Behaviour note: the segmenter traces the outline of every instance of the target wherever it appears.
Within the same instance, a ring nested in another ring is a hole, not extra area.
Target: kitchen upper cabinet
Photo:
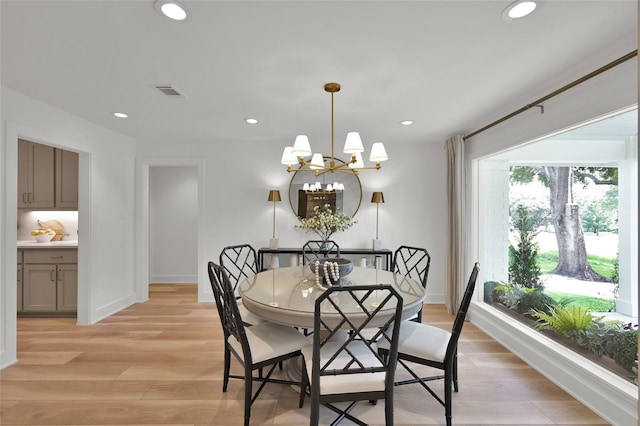
[[[18,147],[18,208],[43,209],[78,210],[79,157],[77,153],[56,148],[24,140],[19,140]]]
[[[79,158],[78,153],[73,152],[60,149],[55,149],[56,173],[56,178],[55,207],[61,209],[70,209],[77,210],[78,206]]]
[[[55,170],[54,153],[54,148],[49,146],[39,144],[23,140],[18,140],[18,208],[47,208],[52,209],[55,205],[55,185],[54,174]]]

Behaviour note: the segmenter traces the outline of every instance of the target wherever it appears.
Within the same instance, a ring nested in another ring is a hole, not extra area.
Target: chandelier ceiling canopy
[[[362,156],[364,149],[360,136],[358,132],[348,132],[346,138],[343,152],[352,156],[347,163],[339,159],[337,163],[334,153],[334,96],[341,88],[339,83],[327,83],[324,87],[325,91],[331,94],[331,157],[325,156],[320,153],[312,153],[308,137],[304,135],[297,135],[293,146],[285,147],[280,163],[287,165],[287,171],[312,171],[317,176],[330,172],[338,172],[349,173],[357,175],[359,170],[370,169],[380,170],[382,162],[388,159],[383,143],[379,142],[373,143],[369,158],[375,165],[365,167]],[[296,164],[300,166],[296,169],[291,168]],[[306,160],[311,157],[310,161]],[[328,161],[327,165],[324,160]]]

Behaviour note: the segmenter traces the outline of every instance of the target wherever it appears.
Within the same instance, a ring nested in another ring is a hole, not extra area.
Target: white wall
[[[2,139],[0,144],[2,175],[0,222],[0,239],[2,246],[0,273],[2,277],[0,292],[2,309],[0,333],[0,368],[16,361],[16,278],[17,168],[17,141],[18,137],[80,153],[79,216],[78,227],[82,230],[79,236],[78,299],[78,323],[83,324],[93,323],[135,302],[134,271],[134,203],[135,141],[129,138],[2,87],[1,102]]]
[[[154,166],[149,169],[149,213],[150,279],[152,283],[197,283],[197,239],[198,195],[197,168],[192,166],[178,166],[170,167]]]
[[[280,189],[284,201],[276,204],[276,232],[281,247],[299,247],[312,236],[292,227],[298,222],[287,200],[288,187],[291,176],[280,163],[283,141],[184,141],[180,145],[169,141],[138,141],[138,157],[142,163],[180,163],[191,158],[203,159],[203,170],[200,184],[202,221],[198,234],[201,249],[198,269],[199,299],[211,300],[210,287],[206,273],[206,260],[217,260],[222,247],[233,244],[248,243],[257,248],[267,247],[272,234],[273,204],[267,201],[268,189]],[[375,205],[370,202],[372,192],[382,190],[385,196],[385,204],[380,205],[379,237],[383,242],[383,247],[393,249],[402,244],[426,247],[432,255],[432,264],[429,278],[427,302],[442,303],[444,299],[444,256],[446,217],[445,153],[442,141],[414,145],[386,143],[389,158],[380,171],[362,171],[360,177],[363,190],[362,205],[355,218],[359,223],[345,232],[335,235],[335,239],[342,247],[369,248],[375,235]],[[185,142],[190,146],[188,154],[183,151]],[[143,270],[138,277],[145,277]]]

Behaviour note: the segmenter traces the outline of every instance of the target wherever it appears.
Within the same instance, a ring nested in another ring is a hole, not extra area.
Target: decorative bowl
[[[314,274],[318,273],[320,284],[324,285],[326,284],[324,264],[328,262],[337,263],[338,265],[338,270],[339,274],[338,279],[334,279],[334,278],[330,271],[328,274],[329,280],[333,286],[340,283],[340,278],[349,275],[353,269],[353,264],[351,260],[343,258],[319,258],[310,262],[309,267],[310,271]]]
[[[47,242],[51,241],[54,236],[56,235],[54,231],[53,233],[45,233],[37,235],[34,235],[35,240],[38,242]]]

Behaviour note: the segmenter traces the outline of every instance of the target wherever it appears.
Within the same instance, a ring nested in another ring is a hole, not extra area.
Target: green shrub
[[[518,242],[517,247],[510,249],[509,278],[509,282],[513,284],[518,284],[528,288],[543,288],[540,278],[541,271],[536,261],[538,254],[538,246],[535,240],[538,228],[544,219],[543,213],[534,211],[530,212],[527,208],[519,204],[512,213],[511,216],[513,227],[516,232],[516,238]]]
[[[510,283],[500,282],[495,288],[495,294],[498,301],[510,309],[517,309],[521,299],[522,295],[533,289],[528,289],[522,285]]]
[[[485,303],[492,303],[494,299],[495,288],[500,284],[499,282],[495,281],[488,281],[484,283],[484,299],[483,299]]]
[[[612,347],[612,356],[616,363],[620,365],[624,368],[630,371],[636,364],[638,345],[637,347],[638,337],[637,330],[631,329],[633,330],[626,330],[619,333],[614,337]]]
[[[551,311],[551,307],[555,305],[554,299],[546,294],[542,290],[536,289],[534,291],[526,292],[521,296],[519,305],[518,306],[518,310],[522,313],[531,313],[535,311],[550,313]]]
[[[620,323],[616,321],[612,322],[607,322],[596,319],[588,326],[586,330],[578,330],[571,332],[569,337],[576,342],[577,345],[586,349],[600,356],[606,355],[611,356],[613,348],[613,340],[621,331]]]
[[[586,330],[595,319],[600,320],[602,317],[595,317],[590,314],[588,310],[578,306],[573,305],[569,306],[557,306],[551,307],[551,313],[536,311],[532,315],[539,319],[535,329],[542,330],[552,330],[570,337],[575,336],[575,331],[580,330]]]

